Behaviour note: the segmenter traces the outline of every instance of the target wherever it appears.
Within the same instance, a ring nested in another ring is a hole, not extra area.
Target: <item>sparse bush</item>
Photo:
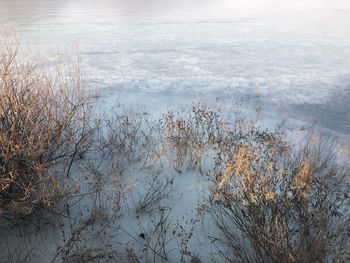
[[[177,226],[172,222],[171,217],[172,208],[159,205],[157,210],[152,210],[147,219],[139,219],[137,226],[139,232],[135,235],[134,233],[126,232],[133,240],[133,247],[129,247],[127,251],[127,256],[130,260],[130,252],[132,251],[134,255],[134,258],[136,258],[142,262],[167,262],[169,259],[169,253],[173,250],[170,246],[170,242],[176,238],[177,230]]]
[[[97,150],[92,158],[95,161],[99,162],[99,166],[104,169],[107,167],[111,170],[107,173],[111,175],[114,174],[114,177],[121,177],[129,169],[131,165],[141,161],[145,163],[149,157],[150,151],[149,152],[151,136],[151,129],[146,126],[150,124],[146,113],[139,113],[127,110],[126,110],[121,106],[113,108],[110,112],[104,114],[104,118],[98,118],[99,128],[95,140],[95,147]]]
[[[170,111],[160,120],[161,128],[165,136],[164,142],[167,146],[174,169],[180,173],[183,167],[197,168],[201,171],[202,159],[202,154],[210,149],[215,140],[220,135],[220,128],[222,124],[222,121],[218,112],[204,104],[192,104],[192,110],[183,116],[174,114],[174,112]]]
[[[150,183],[148,187],[146,188],[145,193],[140,196],[140,199],[138,205],[137,203],[136,212],[138,213],[142,213],[146,212],[151,211],[154,206],[158,204],[162,200],[166,200],[169,196],[170,193],[173,189],[173,185],[174,179],[167,179],[163,182],[159,181],[159,179],[155,178],[153,178]]]

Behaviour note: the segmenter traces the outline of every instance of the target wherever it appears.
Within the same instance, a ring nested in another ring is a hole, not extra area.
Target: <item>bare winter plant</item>
[[[166,200],[169,196],[170,192],[174,189],[172,187],[174,179],[167,179],[163,182],[160,182],[157,178],[153,178],[155,179],[152,179],[149,185],[144,194],[141,195],[140,198],[139,202],[136,208],[136,212],[138,213],[142,213],[146,212],[151,211],[154,206],[158,204],[162,200]]]
[[[160,121],[162,131],[165,135],[164,143],[170,155],[169,158],[175,170],[180,173],[185,164],[186,167],[197,168],[201,171],[202,159],[202,154],[209,150],[215,140],[218,136],[220,126],[222,121],[217,111],[203,104],[197,103],[199,104],[193,104],[192,109],[189,114],[184,116],[174,114],[174,112],[170,111],[166,114],[163,117]]]
[[[63,216],[66,218],[65,223],[61,225],[61,230],[63,237],[63,244],[58,248],[52,262],[115,262],[118,256],[117,250],[115,248],[111,239],[110,231],[115,231],[119,226],[118,221],[122,207],[122,190],[118,184],[119,178],[114,178],[114,168],[102,167],[94,166],[91,164],[82,171],[85,179],[82,187],[90,186],[81,193],[69,199],[69,213]]]
[[[89,125],[89,116],[86,106],[86,102],[82,93],[82,87],[78,66],[71,69],[68,77],[61,66],[53,71],[43,67],[35,59],[27,61],[21,50],[16,38],[10,35],[2,34],[0,49],[0,198],[0,211],[16,215],[28,215],[36,208],[42,206],[51,208],[58,200],[62,200],[67,193],[67,181],[70,175],[73,164],[87,149],[89,138],[93,130]]]
[[[197,169],[205,183],[203,192],[208,195],[201,209],[209,214],[218,235],[210,237],[221,259],[227,262],[350,262],[349,170],[336,162],[332,140],[312,137],[301,150],[289,144],[282,130],[269,131],[258,128],[257,119],[249,120],[235,113],[226,118],[220,111],[203,104],[194,104],[189,111],[178,113],[169,110],[158,122],[151,122],[147,114],[131,112],[113,112],[103,119],[91,115],[91,108],[85,96],[79,65],[67,68],[61,65],[43,67],[39,59],[26,59],[15,37],[2,33],[0,51],[0,220],[13,223],[15,229],[25,218],[39,231],[42,227],[29,217],[39,210],[60,218],[58,229],[62,232],[62,239],[55,251],[44,252],[46,259],[55,262],[114,262],[118,260],[134,262],[169,262],[171,252],[177,251],[181,262],[201,262],[190,242],[197,229],[198,217],[188,221],[174,214],[168,202],[176,177],[167,180],[158,176],[173,169],[180,173],[187,169],[194,173]],[[123,205],[126,192],[134,190],[125,178],[132,173],[141,176],[148,176],[145,181],[149,186],[140,191],[136,209],[137,234],[126,231],[128,241],[117,239],[122,227],[119,219],[128,220],[130,215]],[[7,232],[0,242],[0,260],[28,262],[37,251],[35,245],[25,240],[12,250]],[[260,109],[256,109],[256,117],[260,116]],[[50,209],[59,206],[61,210]]]
[[[350,215],[348,211],[349,203],[349,170],[337,166],[333,153],[332,144],[329,140],[311,141],[302,150],[295,152],[281,139],[272,134],[265,134],[262,141],[256,137],[252,140],[232,147],[225,160],[226,166],[221,173],[216,175],[216,181],[207,208],[220,234],[212,239],[217,245],[218,252],[226,262],[345,262],[349,260],[349,231]]]
[[[172,208],[159,205],[157,209],[152,211],[148,216],[147,220],[139,220],[138,227],[139,234],[136,235],[125,230],[127,234],[134,240],[132,247],[128,247],[127,252],[127,258],[137,262],[136,260],[143,262],[167,262],[169,259],[169,253],[173,250],[169,243],[174,240],[175,240],[177,232],[177,226],[172,222],[171,217]]]

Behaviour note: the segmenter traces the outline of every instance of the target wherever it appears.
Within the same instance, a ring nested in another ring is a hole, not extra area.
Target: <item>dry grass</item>
[[[151,211],[155,205],[159,204],[160,201],[169,198],[169,194],[173,191],[173,183],[174,179],[167,179],[163,182],[159,181],[159,179],[155,178],[154,178],[148,186],[142,196],[140,196],[139,201],[136,207],[136,212],[139,214]]]
[[[184,115],[177,114],[172,111],[167,112],[160,121],[160,130],[164,137],[160,139],[164,150],[161,152],[166,153],[171,164],[176,171],[180,173],[187,168],[193,169],[197,168],[200,172],[202,168],[202,155],[210,149],[215,143],[215,139],[219,137],[222,121],[218,112],[204,104],[199,103],[192,105],[192,109]]]
[[[53,207],[56,202],[65,196],[67,189],[66,180],[69,176],[73,163],[86,149],[89,136],[93,130],[89,126],[89,116],[86,107],[86,102],[83,95],[78,67],[72,68],[71,77],[67,77],[63,69],[58,67],[53,71],[44,68],[35,60],[26,61],[21,51],[20,47],[15,37],[8,35],[2,35],[0,47],[0,180],[0,211],[21,215],[28,215],[38,206]]]
[[[323,139],[309,140],[300,151],[288,144],[282,131],[269,132],[258,127],[256,119],[250,121],[237,114],[226,118],[219,111],[204,104],[194,104],[191,110],[184,113],[168,112],[157,122],[150,121],[145,113],[121,112],[112,113],[104,119],[92,120],[88,103],[84,95],[79,66],[68,68],[58,66],[54,69],[44,68],[38,60],[25,60],[16,39],[11,36],[1,37],[0,56],[0,216],[4,214],[22,218],[43,207],[49,212],[56,204],[63,203],[64,212],[54,214],[65,219],[60,229],[63,233],[63,242],[50,260],[64,262],[107,262],[126,258],[131,262],[159,262],[169,260],[169,254],[175,250],[169,246],[174,240],[178,241],[179,259],[183,262],[202,262],[191,251],[190,243],[197,221],[173,223],[172,208],[161,206],[160,202],[168,197],[173,188],[173,180],[161,181],[157,176],[174,168],[180,174],[186,169],[194,173],[198,170],[203,179],[209,179],[213,186],[203,192],[209,193],[203,206],[212,219],[219,236],[211,237],[222,262],[349,262],[349,228],[350,222],[349,205],[349,171],[336,163],[332,141]],[[124,187],[120,180],[137,169],[144,169],[149,177],[149,186],[139,198],[136,209],[138,217],[147,215],[151,217],[148,225],[139,219],[140,234],[129,236],[135,241],[133,246],[128,243],[119,251],[113,245],[116,240],[112,233],[118,233],[119,219],[123,213]],[[35,248],[29,248],[22,253],[10,249],[8,261],[29,258]],[[184,230],[183,223],[191,227],[189,231]],[[256,116],[261,115],[258,108]]]
[[[329,140],[321,140],[317,143],[309,142],[304,149],[296,154],[288,147],[279,147],[279,144],[270,144],[270,139],[265,143],[259,144],[259,147],[254,147],[255,141],[238,146],[226,160],[226,168],[216,176],[216,182],[207,209],[218,229],[221,234],[215,239],[219,253],[226,262],[344,262],[349,260],[349,233],[350,215],[346,210],[349,206],[349,170],[345,170],[335,164],[332,145]]]

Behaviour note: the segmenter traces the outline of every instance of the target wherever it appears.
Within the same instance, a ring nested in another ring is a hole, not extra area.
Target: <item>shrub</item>
[[[160,128],[164,136],[163,141],[165,146],[168,150],[169,158],[172,162],[172,165],[177,172],[181,173],[184,166],[192,169],[197,168],[200,172],[202,168],[202,155],[210,149],[216,143],[215,139],[219,137],[221,130],[222,121],[217,110],[211,108],[204,104],[198,103],[193,103],[191,111],[183,116],[172,111],[167,112],[160,120]]]
[[[344,262],[349,260],[349,231],[350,215],[348,210],[349,204],[349,186],[348,181],[349,171],[340,167],[335,163],[334,152],[330,140],[322,140],[318,143],[310,142],[299,153],[293,153],[292,147],[286,147],[286,143],[272,135],[257,143],[256,138],[243,144],[237,145],[231,149],[231,153],[226,155],[226,167],[217,176],[207,208],[220,234],[216,239],[218,251],[226,262]]]
[[[40,65],[39,61],[34,59],[27,61],[22,53],[17,41],[13,36],[3,34],[0,47],[0,210],[19,215],[28,215],[37,207],[43,206],[51,207],[67,193],[67,181],[73,164],[77,157],[87,148],[88,138],[92,131],[89,125],[89,117],[86,106],[86,101],[83,96],[80,76],[78,67],[70,69],[68,78],[62,67],[58,67],[54,70],[49,70]]]

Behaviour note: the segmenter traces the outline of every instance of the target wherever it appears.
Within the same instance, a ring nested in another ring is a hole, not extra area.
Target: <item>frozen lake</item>
[[[14,26],[25,49],[38,50],[52,60],[52,54],[65,54],[69,61],[78,46],[84,72],[92,92],[91,96],[97,103],[98,109],[107,109],[118,100],[126,106],[150,112],[157,116],[168,108],[189,107],[193,101],[221,103],[225,106],[238,101],[244,111],[250,112],[257,107],[263,108],[264,125],[275,128],[275,124],[285,119],[288,127],[296,128],[287,135],[297,140],[299,135],[308,133],[308,128],[316,128],[338,136],[342,145],[338,154],[343,162],[348,162],[350,147],[350,0],[107,0],[0,0],[0,27]],[[111,178],[130,189],[121,188],[129,198],[122,212],[121,221],[109,222],[102,227],[103,232],[110,224],[116,232],[101,234],[97,231],[98,240],[91,233],[92,240],[86,241],[96,245],[113,244],[122,248],[135,240],[141,245],[154,219],[146,213],[144,218],[134,211],[136,201],[146,194],[149,184],[155,181],[156,176],[175,179],[170,184],[172,191],[163,201],[175,211],[169,221],[195,224],[190,220],[200,218],[192,246],[193,252],[206,259],[216,251],[207,234],[217,231],[199,215],[200,201],[209,191],[209,181],[193,168],[182,171],[173,170],[171,146],[168,156],[161,141],[154,144],[150,135],[150,146],[141,150],[137,161],[129,162],[120,174],[111,173]],[[64,231],[62,237],[44,229],[37,233],[28,228],[24,234],[29,233],[30,239],[23,238],[21,229],[13,228],[0,243],[19,251],[22,243],[34,246],[32,262],[46,262],[53,252],[60,250],[61,244],[70,243]],[[87,198],[75,202],[75,197],[70,200],[74,213],[71,218],[69,212],[61,228],[73,230],[71,219],[80,223],[80,212],[95,205],[96,200]],[[178,245],[175,239],[170,242],[170,262],[180,262],[173,254]],[[89,181],[80,180],[83,194],[89,196],[90,186]],[[202,162],[207,165],[212,160],[211,151],[206,150]],[[120,189],[107,184],[104,190],[119,193]],[[149,168],[145,166],[148,155],[156,160]],[[143,141],[137,143],[134,136],[130,145],[148,145]],[[125,160],[122,151],[116,154],[121,161]],[[106,215],[110,216],[113,211],[106,208]],[[92,163],[102,157],[93,156]],[[0,254],[0,261],[5,254]]]
[[[262,106],[269,118],[290,118],[291,122],[318,126],[344,134],[350,134],[350,4],[348,0],[299,0],[291,1],[269,0],[216,0],[171,0],[97,0],[0,0],[0,20],[2,24],[9,23],[18,27],[23,42],[39,46],[41,50],[51,52],[71,50],[78,44],[84,68],[88,73],[91,84],[104,104],[118,99],[133,106],[145,107],[152,111],[158,111],[168,107],[190,104],[192,100],[237,100],[248,106]]]

